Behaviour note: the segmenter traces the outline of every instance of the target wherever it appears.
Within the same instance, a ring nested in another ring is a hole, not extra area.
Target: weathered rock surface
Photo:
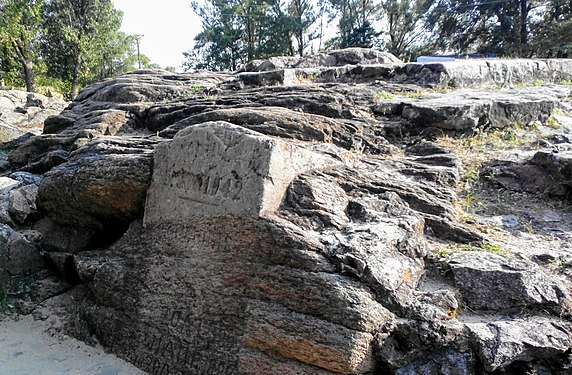
[[[338,373],[361,373],[373,370],[372,336],[391,321],[393,314],[376,301],[372,293],[350,278],[339,275],[320,249],[324,246],[297,227],[276,216],[287,185],[302,169],[323,168],[331,164],[326,158],[234,126],[214,123],[196,127],[159,147],[156,156],[156,170],[150,190],[143,227],[135,227],[112,249],[113,259],[99,266],[89,284],[97,301],[106,301],[107,312],[103,315],[94,310],[89,319],[105,334],[104,341],[122,356],[139,355],[132,359],[141,367],[156,373],[257,373],[252,356],[265,358],[268,350],[285,359]],[[166,307],[163,294],[154,292],[166,288],[184,298]],[[140,269],[139,257],[152,255],[158,263],[146,273]],[[110,332],[106,327],[109,318],[126,328]],[[132,324],[140,325],[143,336],[127,328]],[[194,274],[179,278],[190,267],[197,270]],[[180,237],[174,243],[171,238],[174,228]],[[174,326],[172,333],[165,335],[166,324]],[[243,157],[244,152],[257,154],[257,158]],[[124,315],[126,299],[130,301],[128,314]],[[165,172],[174,174],[170,179],[163,176]],[[197,323],[200,330],[190,329]],[[300,292],[310,298],[302,299]],[[301,279],[305,286],[299,289]]]
[[[151,174],[152,152],[156,142],[147,139],[102,137],[70,155],[70,160],[46,173],[39,187],[39,202],[42,209],[56,216],[59,221],[80,226],[94,224],[98,220],[123,220],[128,222],[138,217],[141,212]]]
[[[275,57],[265,60],[255,60],[247,64],[244,68],[236,77],[239,86],[267,86],[305,84],[315,82],[333,82],[364,81],[385,78],[392,78],[395,74],[395,70],[404,65],[401,61],[390,53],[361,48],[349,48],[303,57]]]
[[[349,49],[336,50],[308,56],[300,57],[273,57],[266,60],[255,60],[247,64],[244,70],[254,72],[267,71],[288,68],[305,68],[328,67],[363,64],[363,65],[384,64],[399,64],[403,62],[390,53],[361,48],[347,48]]]
[[[493,371],[506,366],[515,361],[529,362],[535,359],[543,359],[565,354],[569,350],[571,342],[570,331],[570,322],[555,319],[539,318],[501,321],[494,321],[487,324],[483,323],[469,324],[467,325],[477,345],[478,354],[483,363],[484,367],[487,371]]]
[[[547,309],[551,306],[559,306],[567,296],[564,286],[557,280],[541,271],[537,265],[530,261],[514,259],[508,259],[499,255],[485,252],[468,252],[453,258],[449,264],[453,272],[456,286],[460,291],[467,306],[476,310],[498,310],[517,308],[528,306],[543,306]]]
[[[447,87],[510,87],[523,84],[539,84],[559,83],[564,80],[570,80],[572,76],[572,59],[530,59],[494,60],[460,60],[444,63],[413,63],[405,65],[402,69],[402,74],[408,78],[425,85]]]
[[[27,133],[40,134],[42,130],[44,120],[48,117],[57,114],[63,110],[68,103],[61,99],[49,97],[35,93],[28,93],[24,91],[16,90],[0,90],[0,132],[1,130],[0,143],[8,142],[23,136]]]
[[[484,91],[458,90],[442,93],[422,95],[415,99],[401,98],[394,98],[387,100],[380,99],[373,111],[383,115],[398,115],[424,128],[436,127],[440,129],[469,132],[479,129],[500,128],[505,128],[515,124],[525,126],[535,122],[545,123],[552,116],[559,101],[571,95],[572,89],[566,87],[554,86],[552,87],[532,87],[524,89],[514,89],[490,92]]]
[[[484,169],[483,172],[493,182],[507,189],[517,191],[522,191],[537,194],[543,194],[561,197],[566,200],[570,200],[572,196],[572,151],[559,152],[539,151],[533,157],[521,162],[499,160],[490,162]]]
[[[304,58],[282,58],[249,64],[245,72],[234,74],[196,72],[185,74],[143,71],[87,86],[67,108],[44,122],[44,134],[17,143],[4,163],[8,171],[0,180],[0,296],[23,311],[45,318],[54,313],[66,331],[104,347],[152,374],[484,374],[489,373],[520,374],[535,368],[540,373],[562,375],[572,364],[567,356],[572,348],[569,303],[570,277],[557,266],[572,257],[563,233],[551,232],[551,252],[537,251],[530,261],[526,252],[504,257],[483,250],[493,249],[491,231],[475,217],[460,222],[458,185],[467,183],[465,158],[473,149],[455,153],[432,140],[445,133],[451,137],[533,123],[539,127],[566,113],[570,86],[556,85],[494,91],[468,90],[428,92],[416,84],[482,86],[500,82],[527,83],[531,73],[550,83],[567,74],[567,61],[546,62],[546,71],[539,62],[477,62],[469,69],[465,64],[405,65],[388,55],[359,48]],[[558,153],[543,151],[512,165],[542,173],[537,182],[562,198],[570,189],[566,122],[558,132]],[[536,234],[509,235],[515,247],[540,241]],[[496,213],[499,218],[512,217],[512,231],[520,229],[523,217]],[[569,218],[560,210],[546,220],[565,222]]]

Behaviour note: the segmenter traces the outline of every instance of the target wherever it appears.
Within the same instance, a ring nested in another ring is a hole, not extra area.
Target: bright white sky
[[[164,0],[156,1],[144,0],[113,0],[116,9],[124,11],[122,31],[131,34],[138,34],[142,35],[140,47],[141,52],[150,58],[151,62],[158,64],[162,67],[173,66],[179,70],[184,59],[183,52],[192,49],[194,37],[201,31],[201,19],[192,11],[189,0]]]

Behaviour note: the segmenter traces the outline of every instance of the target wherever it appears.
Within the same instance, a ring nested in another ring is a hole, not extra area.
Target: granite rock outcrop
[[[516,374],[529,373],[566,374],[572,367],[571,275],[566,271],[572,255],[567,238],[572,222],[565,205],[570,196],[569,122],[570,85],[534,85],[530,87],[482,89],[504,72],[503,82],[533,83],[525,73],[551,84],[572,69],[572,61],[470,61],[432,66],[403,64],[390,55],[357,48],[304,58],[280,58],[253,62],[236,74],[200,72],[177,74],[159,71],[141,71],[90,85],[69,106],[44,121],[44,133],[18,142],[7,158],[7,172],[0,179],[0,301],[39,318],[57,318],[63,330],[87,342],[97,343],[151,374]],[[479,183],[488,194],[505,192],[550,196],[552,219],[560,232],[501,215],[499,224],[516,221],[509,231],[489,224],[499,216],[483,209],[468,218],[468,185]],[[518,131],[534,134],[534,140],[517,144],[518,159],[495,151],[495,160],[473,165],[468,158],[484,135]],[[549,232],[557,251],[540,253],[532,248]],[[427,89],[428,83],[450,89]],[[450,146],[467,141],[467,149]]]

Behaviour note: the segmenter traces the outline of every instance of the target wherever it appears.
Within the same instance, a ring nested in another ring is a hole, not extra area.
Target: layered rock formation
[[[468,182],[463,151],[449,149],[436,142],[515,127],[551,129],[563,140],[569,130],[565,123],[557,131],[544,125],[565,114],[572,89],[567,85],[518,88],[496,91],[426,91],[422,79],[410,73],[407,84],[399,73],[408,67],[387,55],[365,50],[339,51],[319,57],[254,62],[237,75],[200,72],[185,74],[143,71],[95,84],[83,90],[67,109],[45,121],[44,133],[23,142],[9,154],[10,171],[1,179],[0,296],[24,312],[60,320],[62,329],[89,342],[97,342],[150,374],[434,374],[533,373],[566,374],[571,365],[570,278],[566,271],[553,266],[572,260],[564,234],[553,241],[562,247],[548,262],[539,262],[539,254],[503,250],[489,230],[459,219],[458,187]],[[553,143],[547,141],[532,162],[499,158],[481,172],[525,168],[533,164],[559,183],[553,190],[529,189],[532,194],[546,193],[564,203],[571,185],[566,153],[552,154]],[[482,183],[516,190],[500,172]],[[506,232],[510,243],[532,245],[539,237],[527,238]],[[337,82],[319,83],[334,71],[350,72]],[[529,68],[530,61],[502,62],[521,72]],[[320,72],[312,79],[300,80],[299,68]],[[572,222],[562,210],[560,220],[563,229]],[[565,73],[572,62],[564,59],[557,68]],[[270,79],[293,73],[297,80]],[[458,64],[444,65],[451,76]]]

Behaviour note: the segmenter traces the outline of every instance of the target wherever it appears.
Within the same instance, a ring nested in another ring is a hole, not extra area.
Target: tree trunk
[[[523,56],[524,49],[528,44],[528,15],[529,9],[528,4],[528,0],[520,0],[520,39],[519,43],[520,47],[520,56]]]
[[[25,49],[15,41],[12,41],[12,46],[17,55],[23,71],[24,75],[24,79],[26,86],[27,92],[35,92],[35,82],[33,68],[33,63]]]
[[[71,93],[70,91],[71,98],[69,99],[73,100],[77,94],[78,92],[78,80],[80,65],[80,60],[79,57],[73,67],[71,85]]]
[[[33,67],[33,62],[29,60],[26,60],[24,64],[24,75],[26,86],[27,93],[28,92],[34,92],[35,90],[35,81]]]

